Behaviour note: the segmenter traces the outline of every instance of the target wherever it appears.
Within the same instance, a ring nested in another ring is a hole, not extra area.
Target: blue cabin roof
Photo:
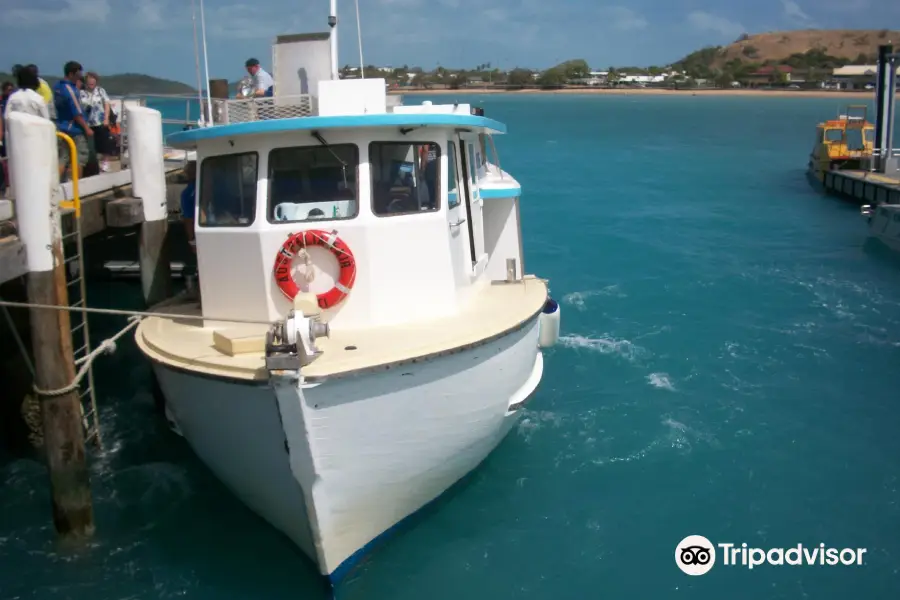
[[[299,131],[357,128],[402,127],[452,127],[483,128],[492,133],[506,133],[506,127],[503,123],[481,116],[453,113],[385,113],[379,114],[336,116],[313,116],[256,121],[199,128],[170,134],[166,140],[168,145],[175,148],[193,148],[200,140],[209,140],[217,138]]]

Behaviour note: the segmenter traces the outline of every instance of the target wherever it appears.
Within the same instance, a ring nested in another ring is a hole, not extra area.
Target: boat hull
[[[875,208],[869,220],[869,235],[879,241],[887,247],[896,252],[900,252],[900,205],[882,204]]]
[[[166,414],[209,469],[251,509],[289,537],[317,564],[321,573],[338,582],[383,535],[435,499],[479,465],[500,442],[514,424],[526,399],[533,394],[543,374],[543,360],[538,346],[539,322],[537,315],[521,327],[487,343],[450,354],[390,368],[298,386],[300,410],[287,409],[267,383],[230,380],[202,375],[155,362],[153,366],[166,400]],[[297,468],[298,461],[310,468]]]

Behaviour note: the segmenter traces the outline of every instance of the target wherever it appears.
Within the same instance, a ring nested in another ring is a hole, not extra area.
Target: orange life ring
[[[319,308],[326,309],[334,306],[344,299],[351,289],[355,280],[356,272],[355,258],[347,245],[337,235],[337,231],[327,232],[320,230],[308,230],[290,235],[277,253],[274,266],[274,276],[278,287],[289,300],[293,300],[300,290],[299,286],[292,274],[292,261],[298,251],[309,246],[318,246],[328,249],[337,258],[340,268],[339,276],[334,286],[326,292],[317,295]]]

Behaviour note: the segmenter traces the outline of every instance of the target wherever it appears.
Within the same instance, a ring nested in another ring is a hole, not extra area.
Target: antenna
[[[213,121],[211,95],[209,83],[209,72],[205,22],[204,4],[203,0],[200,0],[200,9],[201,27],[203,42],[204,68],[205,69],[207,101],[208,126],[213,126]]]
[[[338,50],[337,27],[338,18],[337,17],[337,0],[330,0],[330,14],[328,19],[328,23],[331,28],[330,40],[331,50],[331,72],[332,70],[331,77],[333,81],[339,79],[338,62]]]
[[[364,65],[362,44],[361,29],[361,25],[359,9],[359,0],[355,0],[356,16],[357,21],[358,39],[359,54],[360,66],[360,78],[365,79]]]
[[[203,91],[202,81],[200,67],[200,58],[196,16],[196,0],[191,0],[192,16],[193,30],[196,73],[198,86],[197,90],[198,96],[198,107],[201,111],[200,120],[205,120],[202,109],[203,105],[202,97]]]

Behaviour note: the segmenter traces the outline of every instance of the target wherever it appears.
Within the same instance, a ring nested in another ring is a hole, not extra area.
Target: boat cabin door
[[[446,169],[449,239],[454,279],[458,288],[469,284],[474,263],[474,248],[472,244],[472,224],[469,213],[467,200],[468,186],[465,180],[465,170],[461,161],[459,139],[450,139],[447,144],[445,150],[447,161]]]
[[[485,252],[483,220],[483,201],[480,196],[478,185],[478,172],[483,159],[477,134],[467,133],[457,133],[457,139],[460,158],[461,175],[465,195],[463,199],[469,221],[470,249],[472,264],[471,276],[478,277],[483,273],[487,265],[488,258]]]

